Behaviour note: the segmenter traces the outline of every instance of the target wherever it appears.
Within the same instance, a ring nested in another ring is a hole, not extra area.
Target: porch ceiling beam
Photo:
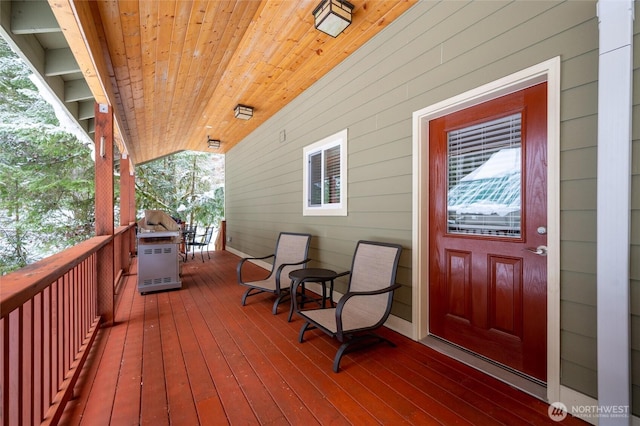
[[[88,85],[85,80],[81,79],[77,80],[71,80],[64,83],[64,102],[76,102],[81,101],[94,100],[93,95]]]
[[[12,31],[12,10],[11,6],[13,2],[5,1],[0,1],[0,30],[3,36],[9,43],[13,50],[27,63],[31,65],[32,70],[36,73],[43,74],[44,64],[44,50],[36,38],[33,34],[17,34]]]
[[[69,80],[70,71],[81,77],[80,71],[74,58],[62,49],[46,49],[40,42],[36,34],[61,32],[60,28],[46,1],[0,1],[0,33],[14,50],[30,68],[36,78],[38,87],[48,92],[53,100],[60,105],[60,110],[71,120],[76,122],[81,130],[85,130],[91,126],[78,119],[78,105],[74,100],[86,98],[86,91],[76,89],[77,93],[71,96],[64,93],[66,84],[62,76]],[[72,66],[62,64],[66,59]]]
[[[91,118],[94,118],[94,102],[92,101],[80,101],[78,104],[78,119],[81,120],[87,120]]]
[[[113,74],[112,65],[104,55],[100,54],[95,55],[91,52],[106,52],[107,48],[104,44],[104,34],[94,2],[66,0],[48,0],[51,9],[60,26],[65,28],[65,38],[76,60],[96,103],[107,104],[114,108],[114,141],[118,146],[120,152],[130,152],[127,148],[126,135],[123,130],[126,126],[122,118],[123,114],[117,108],[116,98],[109,76]]]
[[[11,1],[11,31],[15,34],[29,34],[40,33],[61,32],[60,27],[51,9],[46,1]]]
[[[75,73],[80,73],[81,71],[70,48],[61,48],[59,49],[50,49],[45,51],[45,68],[44,72],[46,76],[54,76]]]

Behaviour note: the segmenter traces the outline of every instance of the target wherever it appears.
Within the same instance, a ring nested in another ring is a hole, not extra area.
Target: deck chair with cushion
[[[400,245],[367,241],[358,241],[353,259],[351,270],[338,275],[350,275],[346,294],[342,296],[335,307],[296,311],[305,321],[299,333],[299,343],[303,342],[305,332],[316,328],[335,338],[342,343],[334,357],[333,372],[338,372],[341,359],[345,353],[384,341],[395,347],[392,342],[372,331],[383,325],[390,314],[394,290],[400,286],[395,281],[400,254],[402,249]]]
[[[267,256],[256,258],[244,258],[237,264],[237,278],[239,284],[248,287],[242,298],[242,305],[244,306],[248,297],[265,292],[274,293],[277,297],[274,303],[272,311],[275,316],[279,303],[289,295],[290,289],[290,284],[289,273],[294,270],[304,268],[309,261],[308,256],[308,252],[311,238],[310,234],[282,232],[280,233],[276,244],[275,253]],[[273,262],[271,270],[268,276],[263,280],[247,282],[243,281],[242,274],[242,268],[245,262],[251,260],[263,260],[273,258]]]

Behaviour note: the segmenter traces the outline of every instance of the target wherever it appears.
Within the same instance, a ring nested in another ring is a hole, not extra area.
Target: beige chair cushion
[[[394,247],[366,244],[361,244],[358,248],[351,273],[350,292],[358,292],[380,290],[390,286],[394,270],[395,257],[398,249]],[[354,295],[345,302],[341,315],[343,332],[371,327],[378,323],[385,315],[390,295],[388,292],[377,295]],[[302,311],[305,316],[333,333],[337,333],[336,312],[335,308]]]
[[[281,265],[285,263],[296,263],[296,265],[289,265],[284,267],[281,272],[281,288],[288,288],[290,280],[288,274],[294,270],[304,267],[298,263],[305,261],[306,249],[310,237],[306,235],[296,235],[283,233],[279,239],[275,261],[275,263],[272,268],[272,274],[265,280],[249,282],[243,284],[273,292],[277,291],[276,272]]]

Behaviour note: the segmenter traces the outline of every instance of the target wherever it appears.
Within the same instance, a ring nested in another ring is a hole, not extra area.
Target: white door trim
[[[428,161],[429,145],[429,121],[450,113],[547,81],[547,158],[548,162],[547,173],[548,190],[547,209],[548,250],[547,263],[548,270],[547,293],[547,401],[558,401],[560,396],[560,213],[560,56],[546,61],[422,109],[413,113],[413,197],[412,274],[413,338],[418,341],[428,336],[428,280],[429,238],[428,231],[429,217],[428,213],[429,177]]]

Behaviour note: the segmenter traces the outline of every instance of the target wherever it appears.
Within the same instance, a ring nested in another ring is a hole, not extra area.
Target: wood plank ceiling
[[[136,165],[182,150],[196,150],[223,153],[227,151],[405,11],[418,0],[384,1],[353,0],[353,23],[335,39],[314,28],[312,12],[320,0],[261,0],[195,1],[173,0],[110,1],[48,0],[52,9],[97,102],[113,104],[120,147],[125,150]],[[249,120],[234,119],[234,108],[238,103],[254,107],[254,117]],[[221,140],[221,148],[209,151],[206,142],[208,137]]]

